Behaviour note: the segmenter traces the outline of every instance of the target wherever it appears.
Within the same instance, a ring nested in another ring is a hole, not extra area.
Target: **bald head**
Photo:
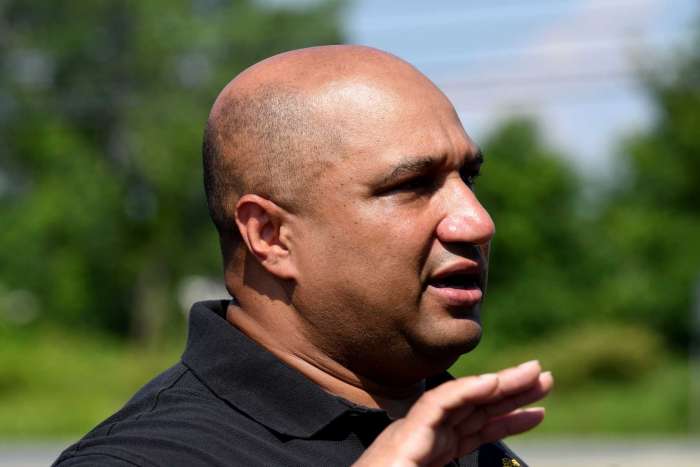
[[[324,169],[335,161],[348,155],[345,149],[345,137],[363,114],[381,112],[379,94],[394,93],[399,100],[410,89],[414,98],[421,99],[420,92],[439,92],[430,81],[409,64],[390,54],[369,47],[339,45],[296,50],[271,57],[247,69],[230,82],[219,95],[211,111],[205,132],[203,149],[205,184],[210,213],[222,237],[235,238],[234,210],[237,200],[246,193],[258,194],[293,212],[305,207],[312,207],[315,194],[313,181],[323,174]],[[351,106],[360,112],[347,112]]]
[[[415,381],[450,365],[458,354],[473,347],[480,336],[478,291],[467,291],[455,298],[426,285],[437,272],[453,265],[477,264],[492,235],[492,222],[470,188],[480,165],[477,149],[466,133],[451,103],[439,89],[411,65],[389,54],[365,47],[334,46],[299,50],[272,57],[244,71],[225,87],[212,108],[205,138],[205,173],[211,211],[220,231],[225,265],[225,283],[238,304],[226,317],[238,327],[273,346],[293,348],[288,355],[323,355],[356,372],[389,381]]]

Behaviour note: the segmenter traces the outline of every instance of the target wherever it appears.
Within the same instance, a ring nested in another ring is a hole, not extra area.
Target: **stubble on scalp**
[[[237,245],[239,238],[234,219],[235,205],[243,194],[257,194],[272,201],[291,213],[310,212],[322,203],[315,202],[323,195],[318,182],[325,171],[339,161],[355,156],[350,151],[353,129],[369,116],[391,111],[375,104],[378,94],[397,95],[407,91],[416,99],[424,99],[425,85],[435,87],[411,65],[392,55],[369,47],[340,45],[316,47],[283,53],[256,64],[240,74],[224,88],[213,107],[205,129],[203,147],[204,181],[210,215],[219,232],[223,247]],[[416,86],[424,90],[415,95]]]
[[[298,212],[302,207],[311,206],[317,193],[315,180],[322,176],[325,169],[330,166],[332,153],[340,152],[340,136],[323,119],[319,112],[313,108],[312,99],[301,90],[286,84],[266,83],[252,90],[231,94],[215,107],[206,124],[203,145],[204,181],[210,215],[221,236],[236,238],[237,232],[234,221],[235,204],[242,195],[250,193],[259,195],[274,202],[289,212]]]

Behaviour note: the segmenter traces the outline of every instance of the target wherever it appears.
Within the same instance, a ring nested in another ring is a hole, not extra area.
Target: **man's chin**
[[[472,350],[479,344],[482,336],[482,329],[480,317],[480,303],[474,306],[448,309],[449,318],[440,321],[436,334],[437,338],[435,344],[439,351],[449,353],[455,354],[459,356]]]
[[[448,353],[456,355],[456,358],[475,349],[481,340],[482,334],[482,329],[480,324],[476,322],[472,322],[472,325],[468,332],[460,336],[456,336],[452,339],[445,339],[445,343],[442,351]]]
[[[463,318],[453,323],[450,327],[432,335],[428,338],[416,343],[418,352],[429,362],[437,368],[446,369],[454,363],[460,356],[473,350],[479,344],[482,334],[482,329],[481,325],[477,319],[467,319]]]

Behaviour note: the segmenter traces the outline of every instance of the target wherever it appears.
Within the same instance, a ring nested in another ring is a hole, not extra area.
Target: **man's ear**
[[[296,277],[296,269],[291,261],[289,245],[281,231],[287,227],[285,223],[286,219],[285,211],[273,202],[254,194],[246,194],[239,199],[236,205],[235,220],[242,238],[251,254],[257,258],[262,266],[272,274],[283,279],[290,279]]]

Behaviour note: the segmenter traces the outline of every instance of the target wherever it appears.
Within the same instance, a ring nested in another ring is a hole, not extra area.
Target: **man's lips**
[[[465,260],[453,263],[437,270],[429,279],[427,288],[429,292],[437,297],[448,306],[471,307],[479,303],[483,297],[483,283],[484,285],[483,269],[479,263],[474,261]]]
[[[435,295],[448,306],[457,307],[472,307],[478,304],[483,297],[482,289],[478,287],[467,289],[463,289],[447,287],[437,287],[430,285],[428,287],[428,291]]]

